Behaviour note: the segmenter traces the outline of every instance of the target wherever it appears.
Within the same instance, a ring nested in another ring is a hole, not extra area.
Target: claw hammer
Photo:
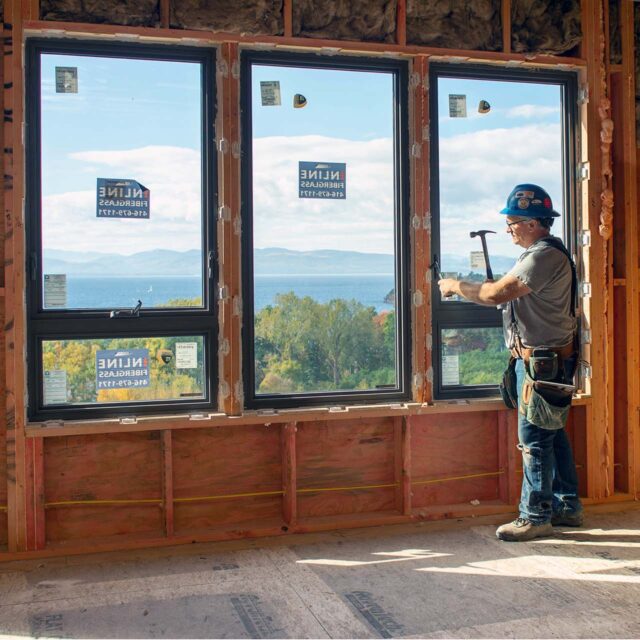
[[[493,275],[492,270],[490,264],[487,246],[486,238],[486,234],[490,233],[495,234],[496,232],[489,230],[479,230],[470,232],[470,238],[474,238],[480,235],[486,268],[487,280],[493,280]]]

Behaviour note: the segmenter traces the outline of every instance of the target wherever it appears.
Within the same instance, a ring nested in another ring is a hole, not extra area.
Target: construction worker
[[[447,278],[438,281],[442,296],[447,297],[455,294],[478,304],[502,307],[506,343],[514,358],[518,414],[519,448],[522,452],[524,473],[518,519],[497,528],[496,536],[501,540],[522,541],[552,535],[554,526],[581,526],[583,521],[582,507],[577,492],[577,474],[569,441],[564,429],[571,399],[572,383],[577,360],[575,335],[576,329],[574,301],[576,282],[575,267],[561,240],[549,234],[554,220],[558,216],[546,191],[535,184],[519,184],[512,190],[501,213],[506,216],[506,230],[513,242],[525,250],[511,270],[497,281],[471,282]]]

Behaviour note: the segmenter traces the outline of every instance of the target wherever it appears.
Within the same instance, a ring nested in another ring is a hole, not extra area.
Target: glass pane
[[[254,297],[255,339],[255,394],[277,394],[394,388],[398,386],[396,355],[397,318],[395,294],[394,81],[393,73],[266,66],[256,64],[252,68]]]
[[[455,386],[498,385],[508,362],[509,353],[504,344],[503,332],[501,328],[454,328],[441,330],[442,360],[442,387]]]
[[[141,299],[143,308],[171,306],[202,306],[202,164],[201,63],[140,60],[46,53],[41,54],[42,269],[44,309],[110,309],[134,306]]]
[[[42,341],[44,406],[87,404],[107,404],[172,400],[195,400],[205,398],[204,373],[204,338],[200,336],[155,336],[157,337],[57,340]]]
[[[493,231],[486,238],[494,280],[509,271],[523,250],[514,244],[506,231],[505,216],[498,213],[505,205],[508,194],[518,183],[533,183],[541,186],[549,192],[555,209],[564,216],[563,188],[562,115],[562,86],[534,83],[439,77],[438,82],[439,172],[440,194],[440,265],[443,276],[478,281],[487,279],[480,237],[470,238],[470,232],[481,230]],[[563,237],[563,217],[555,219],[551,233]],[[455,296],[445,300],[459,299]]]

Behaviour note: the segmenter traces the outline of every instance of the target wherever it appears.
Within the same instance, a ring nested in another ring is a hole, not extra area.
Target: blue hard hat
[[[560,217],[559,213],[553,209],[552,201],[547,191],[535,184],[520,184],[515,187],[508,196],[506,206],[500,212],[501,214],[524,217],[535,218],[545,218]]]

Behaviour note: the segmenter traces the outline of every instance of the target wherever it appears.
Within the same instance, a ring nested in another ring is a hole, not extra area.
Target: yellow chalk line
[[[67,506],[87,505],[102,506],[132,505],[139,504],[155,504],[162,505],[162,499],[141,499],[139,500],[93,500],[65,501],[46,503],[44,508]],[[279,496],[284,495],[284,490],[275,491],[240,493],[209,496],[174,498],[173,502],[178,503],[221,500],[251,497],[270,496]],[[298,489],[296,493],[300,494],[336,491],[350,491],[398,487],[400,483],[388,483],[386,484],[364,485],[340,487],[308,488]],[[411,481],[411,485],[431,484],[482,477],[494,477],[506,473],[501,470],[494,472],[489,472],[435,479]],[[0,506],[0,511],[6,511],[7,507]]]
[[[482,477],[486,477],[497,476],[504,474],[503,470],[493,472],[489,472],[459,476],[443,478],[439,479],[433,479],[416,481],[412,481],[411,484],[428,484],[459,480]]]
[[[399,483],[393,483],[389,484],[369,485],[358,486],[342,487],[318,488],[312,488],[298,489],[296,493],[310,493],[332,491],[343,491],[360,490],[369,489],[384,488],[397,487]]]

